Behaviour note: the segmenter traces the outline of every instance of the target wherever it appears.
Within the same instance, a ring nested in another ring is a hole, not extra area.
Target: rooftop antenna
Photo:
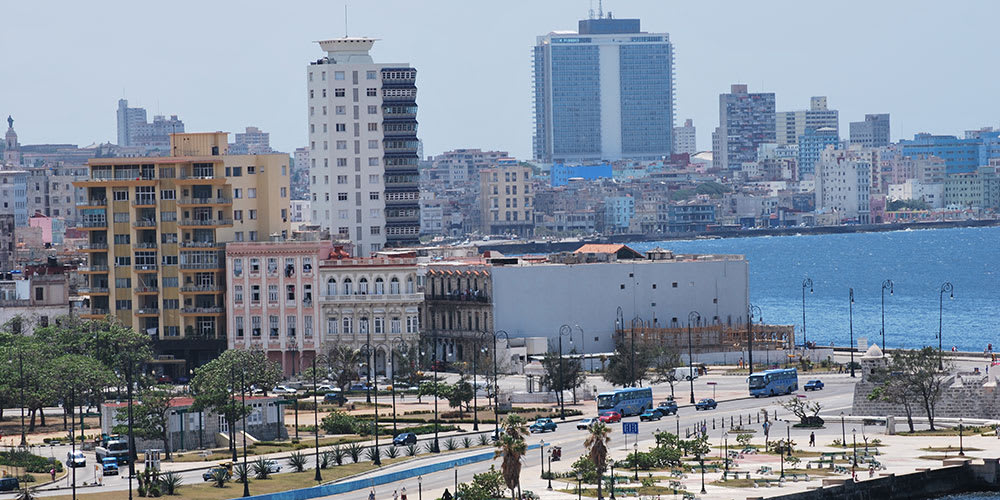
[[[590,0],[589,16],[587,17],[591,20],[595,19],[594,18],[595,12],[593,6],[593,0]]]
[[[345,11],[344,22],[345,20],[345,38],[349,37],[348,36],[348,6],[346,0],[344,5]]]
[[[598,0],[598,17],[599,19],[603,19],[603,0]]]

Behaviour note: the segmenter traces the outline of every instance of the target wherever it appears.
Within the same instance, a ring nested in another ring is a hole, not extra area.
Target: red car
[[[621,414],[616,411],[608,411],[600,414],[598,418],[601,422],[606,423],[611,423],[620,422],[622,417]]]

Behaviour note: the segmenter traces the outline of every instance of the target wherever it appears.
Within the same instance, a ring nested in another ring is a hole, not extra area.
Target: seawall
[[[969,460],[948,460],[944,462],[944,467],[900,475],[888,474],[878,478],[856,482],[847,479],[825,480],[823,487],[804,492],[778,496],[766,497],[770,500],[915,500],[931,498],[954,494],[981,491],[1000,491],[1000,459],[984,459],[984,464],[974,464]],[[760,499],[765,497],[747,496],[747,500]]]
[[[574,251],[585,243],[627,243],[653,241],[690,240],[698,237],[725,238],[732,238],[762,236],[786,236],[859,233],[900,231],[910,229],[934,229],[972,227],[987,227],[1000,226],[1000,219],[979,220],[918,222],[886,224],[768,228],[749,230],[742,229],[716,230],[708,232],[648,235],[642,234],[629,234],[611,235],[594,239],[567,241],[488,241],[474,242],[480,251],[493,250],[508,255],[540,253],[552,253]]]

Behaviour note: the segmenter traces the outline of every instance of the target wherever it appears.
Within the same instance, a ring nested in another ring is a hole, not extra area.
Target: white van
[[[682,381],[687,381],[693,379],[697,379],[699,376],[699,372],[697,367],[679,367],[675,368],[674,375],[675,380]]]

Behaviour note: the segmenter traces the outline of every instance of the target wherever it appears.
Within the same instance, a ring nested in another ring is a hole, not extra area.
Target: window
[[[118,288],[131,288],[131,279],[129,278],[116,278],[115,281],[115,287]]]
[[[415,293],[414,282],[413,278],[412,276],[407,278],[406,285],[406,292],[407,294],[411,294]]]
[[[244,298],[243,289],[243,285],[234,285],[234,302],[239,303],[243,302],[243,296]]]
[[[335,130],[338,132],[346,132],[346,124],[342,123],[338,123],[336,124],[335,125]]]
[[[375,88],[367,88],[366,91],[366,96],[371,97],[376,97],[377,95],[377,89]]]
[[[381,216],[381,210],[376,208],[372,209],[370,209],[369,217],[373,218],[377,218]]]
[[[346,185],[348,182],[348,176],[346,175],[338,175],[337,178],[337,184],[341,184]]]
[[[343,71],[335,71],[334,74],[334,79],[337,80],[344,80],[345,78],[345,72]]]
[[[378,140],[369,140],[368,143],[368,149],[378,149],[379,147]]]
[[[348,197],[346,192],[340,192],[342,193],[338,193],[338,200],[341,201],[347,201]]]
[[[370,105],[366,108],[368,109],[368,114],[374,115],[378,113],[378,109],[376,105]]]
[[[312,316],[307,315],[303,317],[303,333],[305,338],[311,338],[313,335],[313,327]]]
[[[115,257],[115,265],[118,266],[130,266],[131,264],[131,257],[130,257],[124,256],[126,257]]]
[[[261,292],[260,285],[251,285],[251,302],[260,304],[260,298]]]
[[[397,334],[401,333],[401,321],[399,317],[392,317],[390,321],[390,333]]]
[[[400,292],[400,284],[398,278],[394,277],[390,280],[390,289],[389,293],[395,295],[399,294]]]
[[[161,190],[161,199],[164,200],[172,200],[176,199],[176,191],[174,190]]]
[[[132,310],[132,300],[115,300],[115,306],[117,310]]]
[[[242,194],[242,188],[234,188],[233,191],[233,195],[234,199],[240,199],[243,197]]]
[[[260,337],[261,335],[262,320],[261,316],[251,316],[252,332],[252,337]]]
[[[166,255],[162,256],[162,264],[166,266],[169,265],[177,265],[178,263],[178,256],[177,256]]]
[[[272,257],[267,259],[267,273],[270,275],[276,275],[278,268],[278,263],[277,259]]]
[[[242,275],[243,267],[243,262],[242,258],[233,259],[233,276],[239,277]]]
[[[341,150],[346,150],[347,148],[347,141],[345,140],[340,140],[336,141],[336,149]]]
[[[126,245],[130,244],[130,234],[115,234],[113,240],[115,245]]]
[[[257,210],[253,209],[248,210],[249,220],[256,220],[257,218]]]
[[[179,299],[163,299],[163,308],[166,310],[175,310],[179,309]]]
[[[232,174],[234,177],[238,177],[242,176],[242,167],[236,166],[237,167],[232,167]]]
[[[257,235],[258,235],[257,231],[249,231],[249,241],[257,241]]]
[[[367,278],[362,277],[359,281],[358,286],[358,293],[364,295],[368,294],[369,290],[368,282]]]
[[[294,302],[295,298],[295,285],[286,285],[286,300]]]
[[[287,197],[287,188],[285,187],[281,187],[279,191],[280,191],[280,197],[284,198]]]
[[[327,334],[337,334],[338,330],[338,319],[335,317],[327,317]]]
[[[363,317],[359,319],[359,334],[365,334],[369,333],[369,321],[367,317]]]
[[[296,316],[292,315],[288,315],[286,318],[286,335],[289,337],[296,337]]]
[[[268,285],[268,302],[274,303],[278,301],[279,297],[278,296],[278,289],[277,285]]]
[[[171,222],[177,220],[177,215],[175,211],[165,211],[161,213],[161,222]]]
[[[416,316],[411,315],[407,316],[406,323],[406,333],[418,333],[419,329],[418,321]]]
[[[376,78],[376,71],[368,70],[370,71],[366,71],[366,79],[369,80],[375,80]]]
[[[380,193],[378,192],[370,192],[370,200],[378,200],[380,197]]]
[[[379,166],[379,158],[377,157],[369,157],[368,160],[368,165],[371,166]],[[377,183],[377,178],[376,181],[373,181]]]
[[[343,333],[348,334],[353,334],[353,329],[352,318],[348,317],[344,317],[342,320]]]
[[[338,210],[338,215],[339,219],[344,220],[348,219],[349,217],[349,211],[345,209],[341,209],[343,210]]]
[[[373,235],[379,235],[380,233],[381,227],[379,226],[370,226],[370,234]]]
[[[381,334],[385,333],[384,330],[384,318],[380,317],[374,317],[374,331],[373,333],[377,334]]]
[[[236,221],[242,221],[243,219],[243,211],[241,210],[234,210],[233,213],[233,219]]]
[[[346,167],[347,165],[347,159],[345,158],[337,158],[337,166],[340,167]]]
[[[269,336],[272,338],[277,338],[279,335],[279,320],[278,316],[272,315],[269,318]]]
[[[165,288],[177,288],[178,284],[178,277],[163,277],[162,280],[162,286]]]
[[[128,212],[115,212],[113,215],[113,219],[115,223],[126,223],[130,220]]]
[[[335,89],[335,97],[345,97],[345,89],[343,88],[339,88]]]
[[[343,290],[345,295],[352,295],[353,293],[353,283],[351,279],[349,278],[345,278],[344,282],[344,286]]]
[[[368,131],[372,132],[377,131],[378,131],[378,124],[376,123],[368,123]]]
[[[335,107],[335,111],[337,115],[346,115],[346,106],[337,106]]]
[[[374,287],[374,294],[379,295],[384,294],[384,281],[381,277],[375,278]]]
[[[302,262],[302,272],[306,274],[308,274],[312,272],[312,261],[311,257],[303,257]]]
[[[248,188],[247,191],[247,198],[251,198],[252,199],[257,197],[257,193],[256,188]]]
[[[126,190],[113,190],[113,201],[127,201],[129,198],[129,192]]]
[[[236,337],[240,338],[244,337],[244,317],[238,315],[235,319],[235,327]]]

